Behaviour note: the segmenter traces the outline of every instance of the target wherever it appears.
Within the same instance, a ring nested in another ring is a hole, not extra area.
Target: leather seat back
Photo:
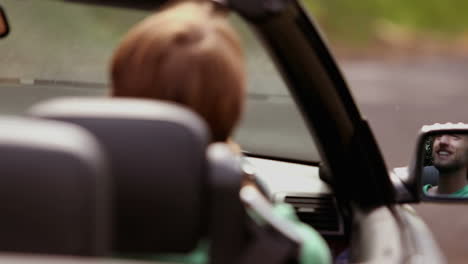
[[[152,100],[105,98],[62,98],[44,102],[32,108],[29,114],[38,117],[70,122],[84,127],[99,139],[110,158],[111,172],[115,182],[115,251],[126,253],[186,252],[194,248],[201,236],[205,233],[207,202],[207,168],[205,152],[208,142],[208,133],[202,120],[194,113],[184,108],[168,103]]]
[[[82,128],[73,125],[50,121],[21,119],[4,117],[0,121],[0,251],[52,254],[64,254],[88,256],[101,256],[110,253],[110,234],[109,230],[110,210],[110,190],[106,160],[96,140]]]

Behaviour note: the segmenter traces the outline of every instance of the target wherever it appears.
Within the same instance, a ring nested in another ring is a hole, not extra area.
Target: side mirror
[[[6,15],[2,7],[0,5],[0,38],[6,37],[9,33],[9,26]]]
[[[457,124],[448,123],[446,124],[436,124],[428,126],[423,126],[418,140],[416,152],[414,159],[413,166],[409,172],[409,178],[413,180],[413,184],[416,188],[415,193],[419,194],[420,200],[427,201],[468,201],[468,124],[459,123]]]

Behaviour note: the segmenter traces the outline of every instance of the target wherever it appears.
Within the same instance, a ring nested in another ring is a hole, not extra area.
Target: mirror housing
[[[451,123],[442,124],[436,123],[437,124],[424,126],[421,128],[416,147],[416,151],[406,179],[400,175],[399,177],[405,184],[410,193],[419,201],[452,202],[468,202],[468,124],[460,123],[455,124]]]
[[[9,33],[10,29],[9,28],[9,23],[8,23],[6,15],[3,8],[0,5],[0,38],[2,38],[6,37]]]

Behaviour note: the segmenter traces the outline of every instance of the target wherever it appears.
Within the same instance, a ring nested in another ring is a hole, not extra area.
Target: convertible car
[[[156,157],[153,163],[166,164],[164,174],[183,175],[194,173],[198,168],[193,157],[204,156],[203,138],[189,141],[175,133],[165,131],[165,125],[148,126],[149,131],[162,131],[155,150],[137,139],[146,136],[129,129],[138,122],[122,123],[120,128],[110,126],[116,113],[104,98],[108,91],[108,60],[121,37],[131,26],[161,6],[161,1],[139,0],[126,1],[108,0],[21,0],[5,0],[1,2],[8,23],[3,23],[10,33],[0,41],[0,113],[22,117],[0,119],[0,153],[4,160],[2,175],[42,174],[48,160],[54,164],[45,178],[36,177],[33,183],[22,185],[18,177],[2,180],[2,213],[25,217],[22,221],[9,217],[0,216],[1,229],[9,235],[0,237],[0,263],[15,263],[21,261],[52,263],[124,262],[142,258],[138,253],[154,251],[169,253],[192,250],[199,235],[192,229],[205,226],[212,236],[212,263],[227,263],[244,249],[238,239],[235,219],[239,204],[239,186],[226,183],[216,183],[224,187],[214,192],[218,218],[204,218],[206,201],[194,194],[201,187],[198,182],[184,183],[182,190],[171,191],[179,182],[145,180],[139,183],[131,175],[154,173],[151,168],[121,161],[117,171],[111,168],[111,175],[87,188],[79,181],[61,179],[67,166],[73,166],[75,172],[88,177],[85,184],[90,184],[95,174],[107,168],[100,163],[99,146],[122,140],[128,143],[114,149],[118,158],[111,157],[111,163],[119,159],[132,159],[135,155]],[[214,2],[231,11],[231,21],[243,39],[248,61],[249,87],[246,113],[235,137],[257,179],[262,185],[271,204],[290,204],[301,222],[317,230],[327,243],[334,261],[338,263],[444,263],[444,258],[427,227],[407,203],[420,201],[415,182],[398,174],[389,173],[368,123],[362,116],[343,76],[316,24],[299,0],[222,0]],[[166,105],[158,107],[123,100],[118,107],[128,109],[126,116],[146,115],[148,119],[159,117],[163,113],[179,122],[188,122],[190,133],[203,133],[196,123],[197,117]],[[94,203],[89,209],[85,199],[106,200],[113,188],[127,198],[116,197],[117,214],[110,211],[108,218],[118,218],[114,226],[120,233],[109,236],[114,227],[100,223],[98,232],[90,232],[91,218],[108,211],[105,204]],[[41,141],[50,140],[47,144],[63,149],[71,149],[89,163],[83,167],[68,156],[55,156],[32,151]],[[229,173],[222,147],[210,146],[208,155],[219,170]],[[271,244],[254,263],[284,263],[267,257],[287,247],[287,243],[277,249]],[[29,197],[38,203],[47,198],[48,210],[37,209],[34,203],[26,203],[24,197]],[[16,233],[14,226],[29,220],[33,223],[25,232]],[[74,215],[73,206],[94,212],[92,217]],[[20,158],[28,157],[25,163],[10,170],[18,153]],[[64,245],[59,238],[66,230],[74,230]],[[39,239],[28,239],[41,225],[44,229]],[[117,184],[105,187],[113,174],[120,175]],[[284,235],[288,232],[275,222],[264,219]],[[18,145],[31,147],[29,152],[17,151]],[[100,256],[96,259],[70,258],[70,256]],[[111,243],[107,254],[98,246]],[[86,246],[77,251],[71,249],[84,241]],[[57,192],[67,198],[56,200],[52,194]],[[89,136],[83,128],[98,131]],[[214,219],[211,228],[204,225],[209,219]],[[164,223],[175,225],[173,229],[164,229]],[[48,101],[52,97],[74,97]],[[105,130],[99,126],[104,123],[110,125]],[[58,257],[35,255],[30,253],[53,255]],[[147,186],[159,186],[153,191]]]

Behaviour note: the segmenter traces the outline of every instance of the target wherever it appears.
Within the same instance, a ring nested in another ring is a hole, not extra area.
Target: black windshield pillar
[[[394,193],[385,164],[372,133],[366,121],[362,117],[353,99],[349,89],[337,65],[322,38],[320,33],[301,5],[295,0],[230,0],[225,2],[228,6],[249,21],[269,51],[288,86],[305,119],[323,160],[331,176],[329,180],[335,189],[338,196],[347,200],[352,200],[363,207],[377,206],[394,202]]]

